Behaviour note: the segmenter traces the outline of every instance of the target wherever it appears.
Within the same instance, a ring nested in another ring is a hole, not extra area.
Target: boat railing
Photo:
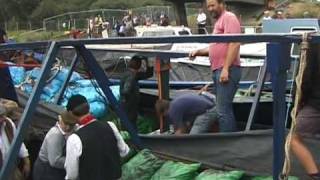
[[[262,26],[248,25],[243,25],[245,26],[241,26],[241,32],[245,34],[251,34],[258,33],[262,33]],[[205,33],[206,34],[211,34],[212,28],[212,26],[207,26],[201,29],[203,29]],[[198,34],[198,32],[199,28],[195,27],[191,28],[190,28],[193,34]]]
[[[46,57],[42,64],[40,76],[34,87],[23,113],[12,144],[10,150],[9,154],[5,160],[1,169],[0,176],[1,180],[7,179],[16,161],[17,155],[31,121],[33,113],[42,93],[45,83],[46,78],[48,75],[58,53],[59,49],[67,46],[75,49],[76,55],[72,61],[71,66],[71,73],[77,61],[82,58],[86,66],[96,80],[104,94],[108,98],[109,102],[131,135],[133,142],[138,146],[143,147],[143,143],[130,123],[126,115],[114,96],[109,86],[111,83],[104,71],[98,64],[95,58],[90,51],[86,47],[86,45],[103,44],[146,44],[177,43],[192,43],[197,42],[201,43],[222,42],[235,42],[248,43],[267,42],[267,53],[265,70],[271,74],[272,81],[273,105],[273,127],[274,131],[273,136],[273,175],[276,180],[281,172],[284,160],[285,125],[286,111],[286,102],[285,95],[286,89],[287,71],[290,66],[290,49],[292,43],[301,43],[303,36],[296,34],[256,34],[248,35],[231,34],[229,35],[181,36],[134,38],[127,37],[123,38],[94,39],[76,40],[69,40],[29,43],[0,45],[0,52],[6,50],[48,48]],[[186,53],[166,51],[147,50],[138,53],[157,57],[157,60],[163,62],[169,62],[171,58],[176,58],[187,57]],[[316,43],[320,43],[320,36],[316,35],[311,35],[308,42]],[[252,107],[254,112],[259,100],[259,93],[256,93],[255,102]],[[64,85],[65,87],[71,75],[65,81]],[[263,77],[261,77],[260,86],[263,85]]]

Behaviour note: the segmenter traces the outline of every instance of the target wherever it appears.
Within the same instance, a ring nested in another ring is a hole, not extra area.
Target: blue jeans
[[[195,134],[208,133],[212,130],[212,126],[219,118],[216,108],[216,106],[215,106],[210,109],[209,109],[204,113],[196,117],[196,119],[195,119],[192,127],[190,131],[190,134]]]
[[[213,92],[216,96],[216,101],[217,110],[219,117],[219,126],[220,132],[230,132],[235,131],[237,130],[236,126],[236,122],[233,110],[233,100],[238,87],[241,76],[241,71],[240,67],[235,66],[231,66],[229,69],[229,81],[226,83],[221,83],[219,82],[220,76],[222,69],[220,69],[213,71],[213,79],[214,85]]]

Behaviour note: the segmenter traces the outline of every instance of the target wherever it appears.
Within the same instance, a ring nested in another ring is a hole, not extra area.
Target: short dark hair
[[[67,111],[71,111],[74,115],[79,117],[85,115],[89,113],[90,109],[89,103],[88,103],[87,99],[83,96],[79,94],[75,95],[74,95],[69,98],[66,108],[67,108]]]
[[[223,0],[216,0],[217,3],[221,4],[225,4],[225,1]],[[208,0],[207,1],[208,3]],[[209,1],[210,1],[211,0],[209,0]]]
[[[169,108],[170,106],[170,101],[166,100],[157,100],[157,101],[155,105],[156,112],[158,115],[161,114],[165,113]]]
[[[129,63],[129,67],[133,69],[139,70],[141,67],[141,63],[142,65],[141,60],[135,60],[131,59]]]
[[[148,58],[144,56],[138,55],[136,55],[132,57],[129,63],[129,67],[133,69],[136,69],[137,70],[141,68],[142,60],[147,60]]]

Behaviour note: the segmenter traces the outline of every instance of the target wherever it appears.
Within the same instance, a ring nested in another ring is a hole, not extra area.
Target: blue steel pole
[[[271,43],[267,45],[267,57],[268,69],[271,74],[272,82],[273,104],[273,131],[274,129],[273,138],[273,178],[274,180],[278,179],[280,174],[281,174],[284,162],[284,148],[285,138],[286,106],[286,98],[285,100],[286,87],[287,71],[290,66],[290,44]]]
[[[95,58],[91,52],[82,45],[83,46],[76,46],[77,52],[84,59],[85,63],[89,70],[97,81],[98,84],[114,109],[122,122],[124,125],[128,130],[132,138],[132,140],[138,147],[142,147],[142,144],[137,132],[133,127],[128,118],[125,112],[113,94],[111,89],[110,88],[111,83],[103,70],[97,62]]]
[[[43,91],[43,87],[45,86],[45,82],[47,77],[50,72],[52,66],[56,55],[58,51],[58,47],[57,47],[55,42],[52,42],[49,50],[41,69],[41,72],[40,77],[37,82],[23,112],[20,123],[18,127],[15,135],[8,155],[4,162],[4,163],[1,169],[0,176],[0,180],[7,180],[9,177],[10,173],[11,173],[16,162],[16,159],[28,127],[31,122],[33,113],[38,102],[41,94]]]

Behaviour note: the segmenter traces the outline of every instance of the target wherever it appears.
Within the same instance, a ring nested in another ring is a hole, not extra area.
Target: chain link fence
[[[128,14],[128,10],[112,9],[101,9],[97,10],[93,10],[76,12],[71,12],[44,19],[43,22],[43,27],[45,30],[54,31],[62,31],[74,29],[82,29],[84,30],[88,28],[89,20],[89,19],[93,19],[98,16],[100,16],[101,17],[103,22],[108,22],[112,24],[113,24],[121,18]]]
[[[117,9],[104,9],[92,10],[76,12],[70,12],[47,18],[42,21],[36,22],[27,21],[23,22],[9,21],[11,22],[0,22],[0,27],[8,31],[31,31],[43,28],[44,30],[49,31],[67,31],[73,29],[79,29],[86,30],[88,29],[89,19],[92,19],[98,16],[101,16],[104,22],[109,22],[112,28],[117,22],[121,22],[123,18],[131,11],[133,16],[136,16],[142,18],[148,18],[152,20],[153,24],[159,24],[161,14],[166,15],[169,19],[171,25],[176,25],[174,8],[171,6],[147,6],[129,10]],[[189,21],[194,21],[196,16],[198,12],[197,8],[186,7],[186,12],[189,18],[188,19],[190,25],[194,23]]]
[[[145,18],[150,18],[153,23],[155,24],[159,24],[161,15],[165,15],[168,17],[171,24],[175,24],[175,15],[173,7],[169,6],[147,6],[145,7],[144,7],[132,9],[132,13],[134,17],[135,16]]]
[[[81,29],[85,30],[88,29],[89,19],[92,19],[98,16],[102,17],[103,22],[109,22],[112,28],[117,22],[121,22],[124,16],[125,16],[130,12],[132,12],[132,16],[143,18],[143,19],[148,18],[155,24],[159,24],[161,15],[166,15],[169,19],[171,25],[176,25],[174,8],[170,6],[147,6],[145,7],[135,8],[130,10],[114,9],[104,9],[94,10],[75,12],[71,12],[63,14],[48,18],[43,20],[43,27],[45,30],[56,31],[62,31],[74,29]],[[192,15],[196,16],[198,9],[192,8],[187,7],[186,9],[187,15]]]
[[[29,21],[23,22],[12,21],[8,22],[0,22],[0,27],[6,31],[31,31],[42,28],[42,22],[33,22]]]

